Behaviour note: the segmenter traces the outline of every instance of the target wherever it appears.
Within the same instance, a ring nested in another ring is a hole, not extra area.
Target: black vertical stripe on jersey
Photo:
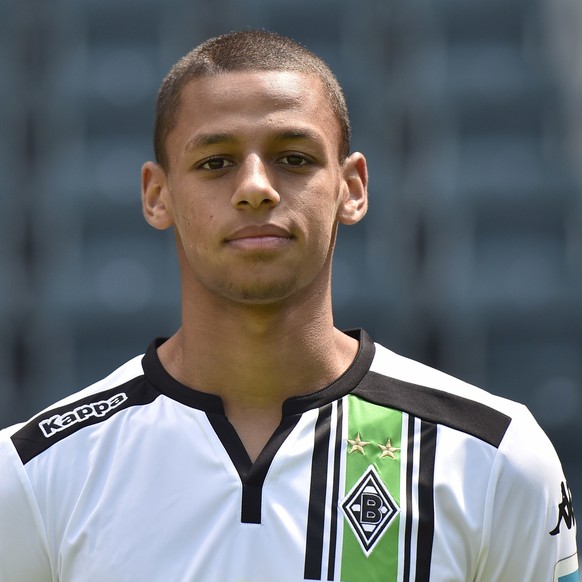
[[[419,475],[418,498],[419,525],[418,529],[417,548],[416,582],[428,582],[430,577],[430,569],[434,536],[434,477],[437,437],[437,425],[421,420],[420,458]]]
[[[241,516],[241,523],[261,524],[262,515],[261,507],[262,503],[262,483],[258,485],[242,482],[242,489]]]
[[[304,573],[304,579],[309,580],[321,580],[323,549],[323,542],[325,515],[325,501],[327,481],[328,460],[330,437],[330,427],[332,407],[331,403],[320,408],[318,412],[318,418],[315,425],[314,446],[312,459],[311,478],[307,525]]]
[[[406,466],[406,510],[405,523],[404,546],[403,582],[410,582],[411,554],[412,533],[413,513],[413,470],[415,423],[414,417],[407,415],[408,420]]]
[[[341,462],[342,442],[343,407],[342,400],[337,401],[336,425],[335,444],[333,464],[333,479],[331,505],[330,528],[330,540],[328,566],[328,581],[333,581],[335,578],[335,568],[337,537],[337,525],[339,497],[340,473]]]

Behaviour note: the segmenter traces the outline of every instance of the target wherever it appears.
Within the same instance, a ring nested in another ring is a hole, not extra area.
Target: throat
[[[218,396],[222,399],[225,414],[251,459],[255,460],[281,423],[283,403],[290,398],[317,391],[331,384],[347,370],[357,355],[358,341],[332,328],[329,334],[301,327],[293,333],[277,331],[266,340],[239,333],[228,336],[228,351],[224,349],[225,341],[209,341],[205,334],[189,334],[184,328],[157,349],[162,364],[172,376],[184,385]],[[221,348],[218,354],[216,346]]]
[[[228,419],[234,428],[252,463],[254,463],[257,458],[281,422],[281,408],[266,410],[253,410],[227,407],[226,411]]]

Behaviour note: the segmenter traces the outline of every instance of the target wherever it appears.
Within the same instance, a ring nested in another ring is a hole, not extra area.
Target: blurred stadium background
[[[582,4],[577,0],[364,0],[360,2],[341,0],[215,0],[211,2],[174,0],[0,0],[0,343],[0,426],[23,420],[45,405],[94,381],[146,347],[153,336],[173,333],[179,322],[179,284],[171,234],[153,232],[142,219],[139,198],[140,162],[150,158],[154,100],[161,79],[178,57],[209,36],[240,28],[261,27],[291,36],[328,60],[345,88],[354,127],[353,148],[367,154],[371,175],[371,210],[363,224],[342,231],[334,271],[337,321],[340,327],[362,326],[388,347],[528,405],[552,439],[561,456],[576,499],[582,503],[582,159]]]

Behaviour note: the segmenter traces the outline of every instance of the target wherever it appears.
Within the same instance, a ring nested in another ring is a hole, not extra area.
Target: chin
[[[245,285],[238,285],[231,281],[226,287],[220,290],[221,295],[231,300],[239,303],[264,305],[278,302],[288,298],[297,290],[296,281],[277,282],[272,281],[263,283],[255,282]]]

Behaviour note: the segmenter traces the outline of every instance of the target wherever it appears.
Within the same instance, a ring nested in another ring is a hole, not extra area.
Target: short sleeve
[[[11,429],[0,430],[0,582],[52,582],[52,575],[47,550],[46,537],[39,511],[34,501],[33,492],[19,457],[10,440]]]
[[[530,582],[579,582],[576,541],[576,529],[571,494],[558,457],[552,444],[526,408],[520,405],[499,448],[490,481],[485,511],[482,556],[476,579],[481,582],[513,582],[518,579]]]

